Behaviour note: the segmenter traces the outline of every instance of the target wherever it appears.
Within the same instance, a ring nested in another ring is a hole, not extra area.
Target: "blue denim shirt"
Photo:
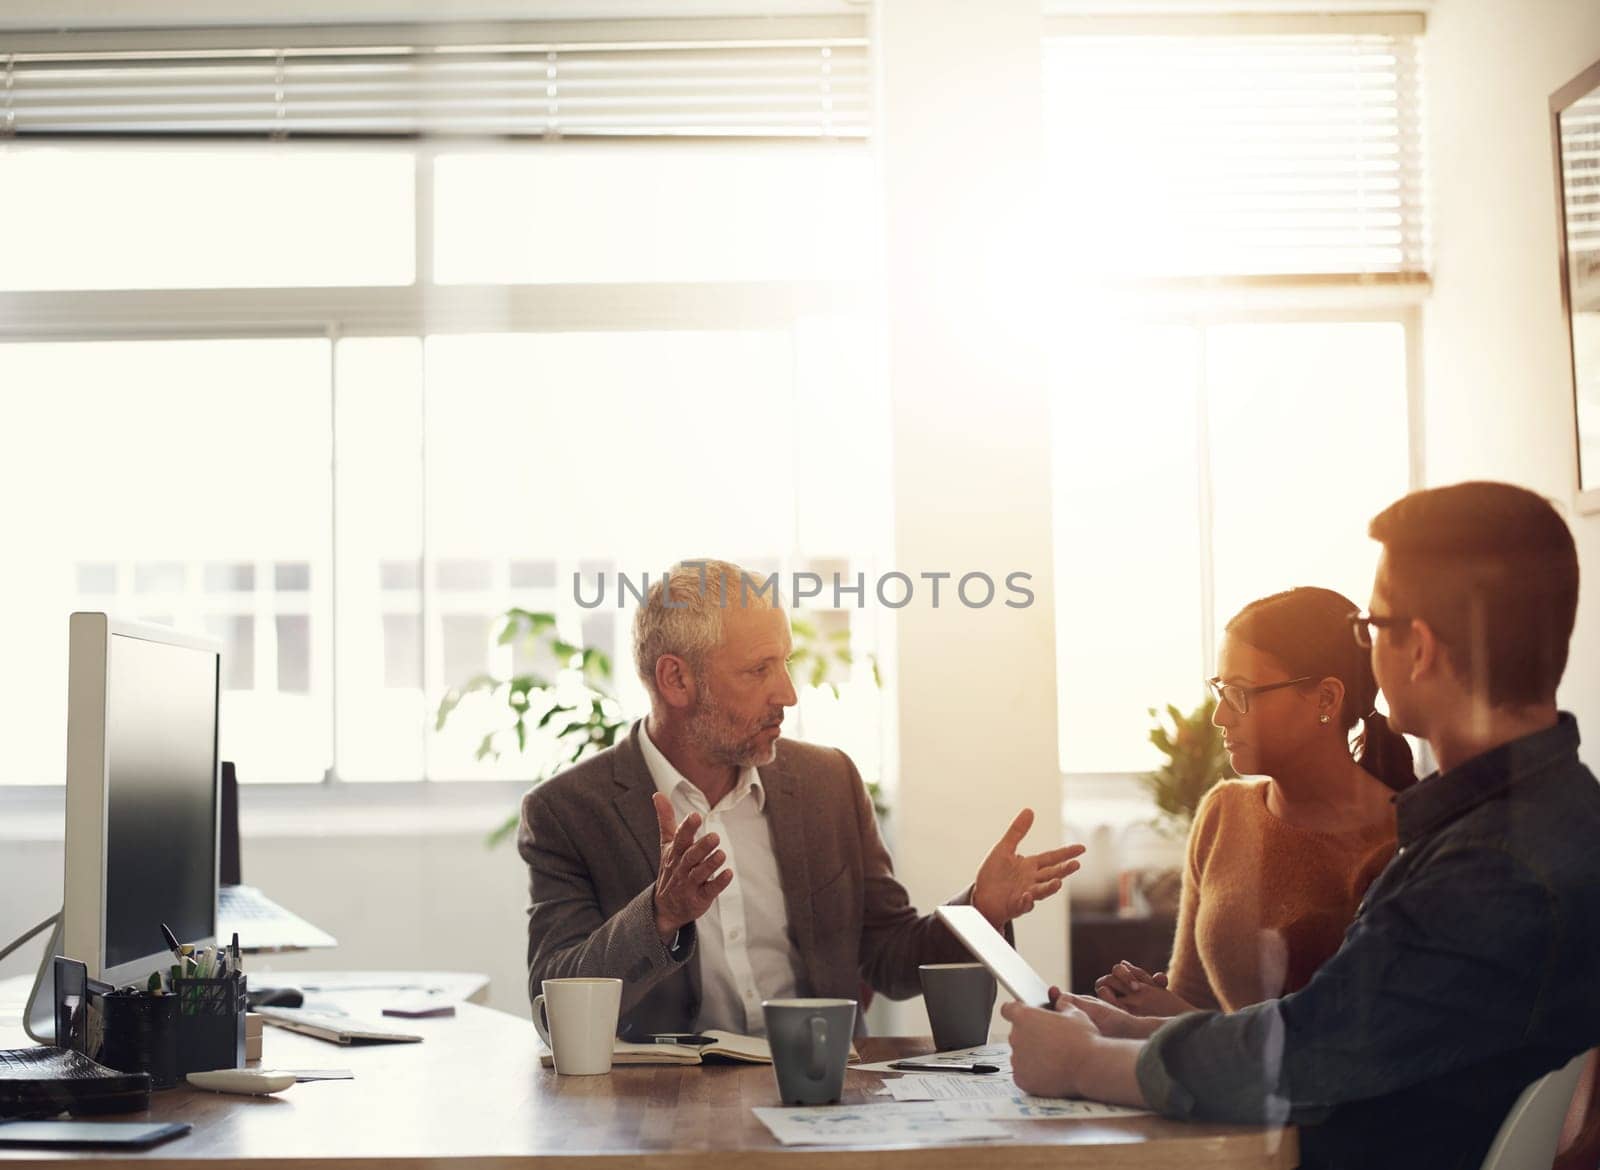
[[[1303,1167],[1384,1167],[1476,1168],[1513,1102],[1526,1084],[1600,1042],[1600,785],[1578,759],[1577,721],[1564,712],[1555,726],[1483,754],[1446,773],[1432,775],[1396,798],[1399,852],[1371,887],[1339,950],[1301,991],[1230,1014],[1190,1013],[1167,1023],[1145,1044],[1138,1061],[1138,1081],[1152,1106],[1168,1116],[1256,1124],[1299,1123]]]

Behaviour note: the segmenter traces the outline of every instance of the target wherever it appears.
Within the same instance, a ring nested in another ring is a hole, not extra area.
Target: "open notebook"
[[[688,1045],[665,1043],[638,1043],[618,1040],[613,1047],[613,1065],[696,1065],[706,1063],[730,1062],[760,1064],[772,1064],[770,1048],[766,1039],[715,1030],[707,1030],[702,1034],[712,1038],[713,1042],[705,1045]],[[553,1066],[553,1057],[547,1049],[541,1052],[541,1063],[546,1067]],[[850,1060],[859,1059],[852,1046]]]

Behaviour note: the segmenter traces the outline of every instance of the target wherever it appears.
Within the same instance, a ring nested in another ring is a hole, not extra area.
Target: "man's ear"
[[[686,661],[675,655],[661,655],[656,661],[654,673],[657,693],[668,706],[678,709],[685,709],[693,705],[696,693],[694,680]]]
[[[1447,668],[1444,647],[1428,624],[1420,619],[1411,619],[1409,630],[1408,649],[1411,661],[1410,679],[1414,682]]]

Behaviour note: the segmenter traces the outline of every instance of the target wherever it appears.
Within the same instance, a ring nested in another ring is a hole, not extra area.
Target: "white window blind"
[[[209,33],[204,48],[97,48],[74,52],[20,50],[0,34],[0,135],[47,135],[302,137],[357,136],[493,136],[500,137],[661,136],[863,138],[868,130],[868,74],[865,35],[851,35],[850,22],[836,22],[843,31],[826,35],[785,35],[781,23],[760,39],[655,39],[548,36],[534,25],[494,42],[415,44],[362,37],[360,29],[284,31],[270,40],[250,29],[231,48],[224,32]]]
[[[1185,35],[1068,35],[1047,39],[1045,51],[1053,214],[1060,224],[1061,263],[1072,271],[1128,278],[1150,277],[1422,274],[1425,266],[1417,37],[1410,34],[1342,32],[1305,34]]]
[[[1574,103],[1559,115],[1561,147],[1565,176],[1564,204],[1567,245],[1573,262],[1583,266],[1574,270],[1571,278],[1575,288],[1597,280],[1600,269],[1600,93],[1592,93]]]

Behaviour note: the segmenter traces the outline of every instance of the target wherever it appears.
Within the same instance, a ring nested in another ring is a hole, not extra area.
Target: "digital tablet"
[[[938,906],[937,915],[1014,998],[1028,1006],[1050,1007],[1049,986],[975,907],[964,905]]]
[[[18,1120],[0,1123],[0,1147],[46,1147],[92,1149],[143,1149],[186,1134],[192,1127],[186,1123],[137,1122],[100,1122],[47,1120],[35,1121]]]

